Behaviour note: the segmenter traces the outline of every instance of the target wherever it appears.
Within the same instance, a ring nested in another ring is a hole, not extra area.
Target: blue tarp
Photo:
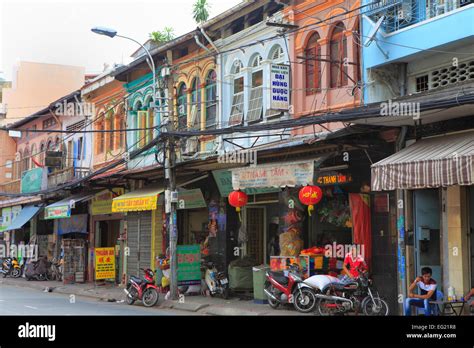
[[[37,214],[42,207],[43,206],[38,206],[31,205],[23,207],[21,211],[12,222],[4,231],[19,229],[21,228]]]

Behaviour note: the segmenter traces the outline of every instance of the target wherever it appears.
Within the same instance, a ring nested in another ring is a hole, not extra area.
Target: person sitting
[[[357,253],[357,247],[354,245],[352,248],[351,252],[347,253],[344,260],[343,267],[343,272],[347,277],[351,278],[355,278],[359,277],[361,271],[367,271],[367,266],[364,259],[361,255]]]
[[[432,269],[428,267],[424,267],[422,270],[422,277],[418,276],[410,286],[409,291],[408,297],[405,301],[405,315],[407,316],[411,315],[411,306],[419,307],[423,308],[426,316],[431,315],[432,311],[432,307],[428,301],[436,301],[436,291],[437,285],[436,281],[432,277]],[[420,290],[420,294],[415,294],[414,291],[416,287]]]

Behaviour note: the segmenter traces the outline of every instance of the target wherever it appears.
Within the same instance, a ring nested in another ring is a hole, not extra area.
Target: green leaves
[[[209,17],[209,11],[210,5],[207,0],[196,0],[196,1],[193,6],[193,17],[197,23],[201,23],[206,21]]]
[[[164,29],[160,31],[156,31],[152,32],[149,34],[149,38],[154,42],[158,44],[162,44],[172,40],[175,38],[174,29],[171,27],[165,27]]]

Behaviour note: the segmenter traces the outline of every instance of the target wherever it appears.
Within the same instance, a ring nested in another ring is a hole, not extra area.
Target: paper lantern
[[[322,191],[320,187],[311,185],[309,185],[300,189],[299,194],[299,199],[301,203],[308,206],[308,213],[311,217],[311,213],[314,209],[314,205],[318,203],[319,203],[322,198]]]
[[[239,218],[241,221],[241,214],[240,216],[241,207],[245,206],[248,202],[248,198],[247,194],[239,190],[238,191],[234,191],[230,193],[228,197],[229,203],[232,206],[236,208],[236,212],[239,214]]]

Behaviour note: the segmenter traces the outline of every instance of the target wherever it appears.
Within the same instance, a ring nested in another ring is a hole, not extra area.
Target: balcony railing
[[[394,32],[412,25],[450,12],[468,4],[474,3],[474,0],[383,0],[372,5],[366,10],[366,14],[376,21],[382,16],[386,16],[382,26],[386,33]]]
[[[20,179],[16,179],[5,183],[0,184],[0,192],[11,193],[20,193],[21,187],[21,181]]]
[[[84,177],[90,173],[90,168],[75,167],[69,167],[64,169],[58,170],[48,174],[48,188],[52,187],[66,183],[75,179],[79,179]]]

